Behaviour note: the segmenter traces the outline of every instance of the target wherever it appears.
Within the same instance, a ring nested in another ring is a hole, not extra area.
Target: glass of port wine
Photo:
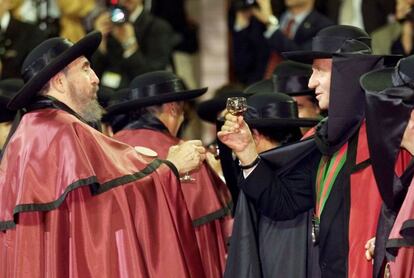
[[[247,109],[246,97],[231,97],[227,99],[226,107],[227,111],[233,115],[237,116],[241,116]]]

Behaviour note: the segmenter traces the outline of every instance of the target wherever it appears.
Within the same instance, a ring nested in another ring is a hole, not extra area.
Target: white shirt
[[[0,23],[1,29],[3,32],[6,31],[8,26],[10,22],[10,18],[11,16],[9,12],[7,11],[6,11],[1,18],[1,19]]]
[[[351,25],[359,28],[364,29],[363,17],[362,12],[362,0],[344,0],[340,8],[339,15],[339,24],[342,25]],[[352,2],[352,6],[351,11],[345,11],[342,9],[349,9],[351,3],[347,3],[345,2],[350,1]]]
[[[270,38],[273,34],[274,32],[280,28],[281,30],[285,30],[291,18],[294,20],[290,33],[292,38],[294,37],[296,33],[298,28],[309,14],[310,14],[310,10],[302,12],[296,15],[294,15],[288,11],[287,11],[281,16],[280,27],[278,28],[272,28],[272,26],[271,26],[265,31],[264,35],[266,38]]]
[[[129,18],[129,22],[134,23],[141,14],[143,10],[144,6],[142,5],[138,5],[134,11],[130,14]]]

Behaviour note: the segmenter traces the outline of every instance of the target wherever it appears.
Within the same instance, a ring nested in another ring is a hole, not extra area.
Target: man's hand
[[[273,14],[271,3],[271,1],[269,0],[257,0],[258,6],[258,8],[253,9],[253,15],[260,21],[264,24],[267,25],[269,24],[269,19]]]
[[[107,38],[109,34],[112,31],[113,25],[110,19],[110,15],[109,12],[103,12],[95,19],[94,24],[94,29],[101,32],[102,34],[102,41],[99,47],[99,51],[102,53],[106,54],[107,52]]]
[[[167,160],[171,161],[175,166],[180,174],[184,174],[197,168],[202,164],[206,157],[206,151],[202,144],[201,140],[190,140],[178,145],[170,147],[167,158]]]
[[[229,113],[227,113],[225,117],[225,122],[221,129],[217,134],[219,140],[231,148],[238,158],[243,165],[247,165],[253,162],[258,156],[255,144],[252,135],[248,126],[244,121],[242,116],[234,116]]]
[[[113,37],[117,40],[123,45],[125,45],[131,38],[134,39],[136,38],[134,27],[131,22],[126,22],[126,23],[119,25],[114,25],[112,32]]]
[[[250,24],[250,22],[252,14],[252,10],[251,9],[247,9],[245,10],[240,10],[236,12],[235,27],[236,29],[240,29],[241,30],[248,27]]]
[[[375,248],[375,240],[376,238],[374,237],[367,241],[366,245],[365,246],[366,251],[365,254],[367,260],[369,261],[373,260],[374,256]]]

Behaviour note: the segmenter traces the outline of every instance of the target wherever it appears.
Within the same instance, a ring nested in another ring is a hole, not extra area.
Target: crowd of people
[[[97,1],[57,1],[61,16],[59,37],[17,17],[16,2],[2,0],[0,7],[0,277],[148,277],[239,278],[296,277],[300,278],[361,277],[414,277],[414,135],[414,58],[412,46],[411,0],[388,1],[236,0],[229,2],[229,29],[235,82],[224,85],[209,100],[197,101],[209,88],[188,86],[172,56],[175,51],[190,55],[198,50],[197,27],[186,15],[183,2],[124,0],[101,3]],[[199,138],[183,139],[183,129],[191,117],[193,109],[202,121],[215,125],[216,140],[206,145]],[[388,39],[388,49],[383,54],[375,44],[384,37]],[[244,105],[237,112],[228,99],[234,97]],[[396,24],[401,32],[394,34]]]

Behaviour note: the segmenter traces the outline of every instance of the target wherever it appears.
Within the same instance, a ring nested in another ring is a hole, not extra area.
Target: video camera
[[[115,24],[122,24],[128,21],[129,17],[129,13],[125,6],[120,5],[118,0],[110,0],[109,2],[108,0],[106,5],[110,14],[110,18],[112,23]]]

